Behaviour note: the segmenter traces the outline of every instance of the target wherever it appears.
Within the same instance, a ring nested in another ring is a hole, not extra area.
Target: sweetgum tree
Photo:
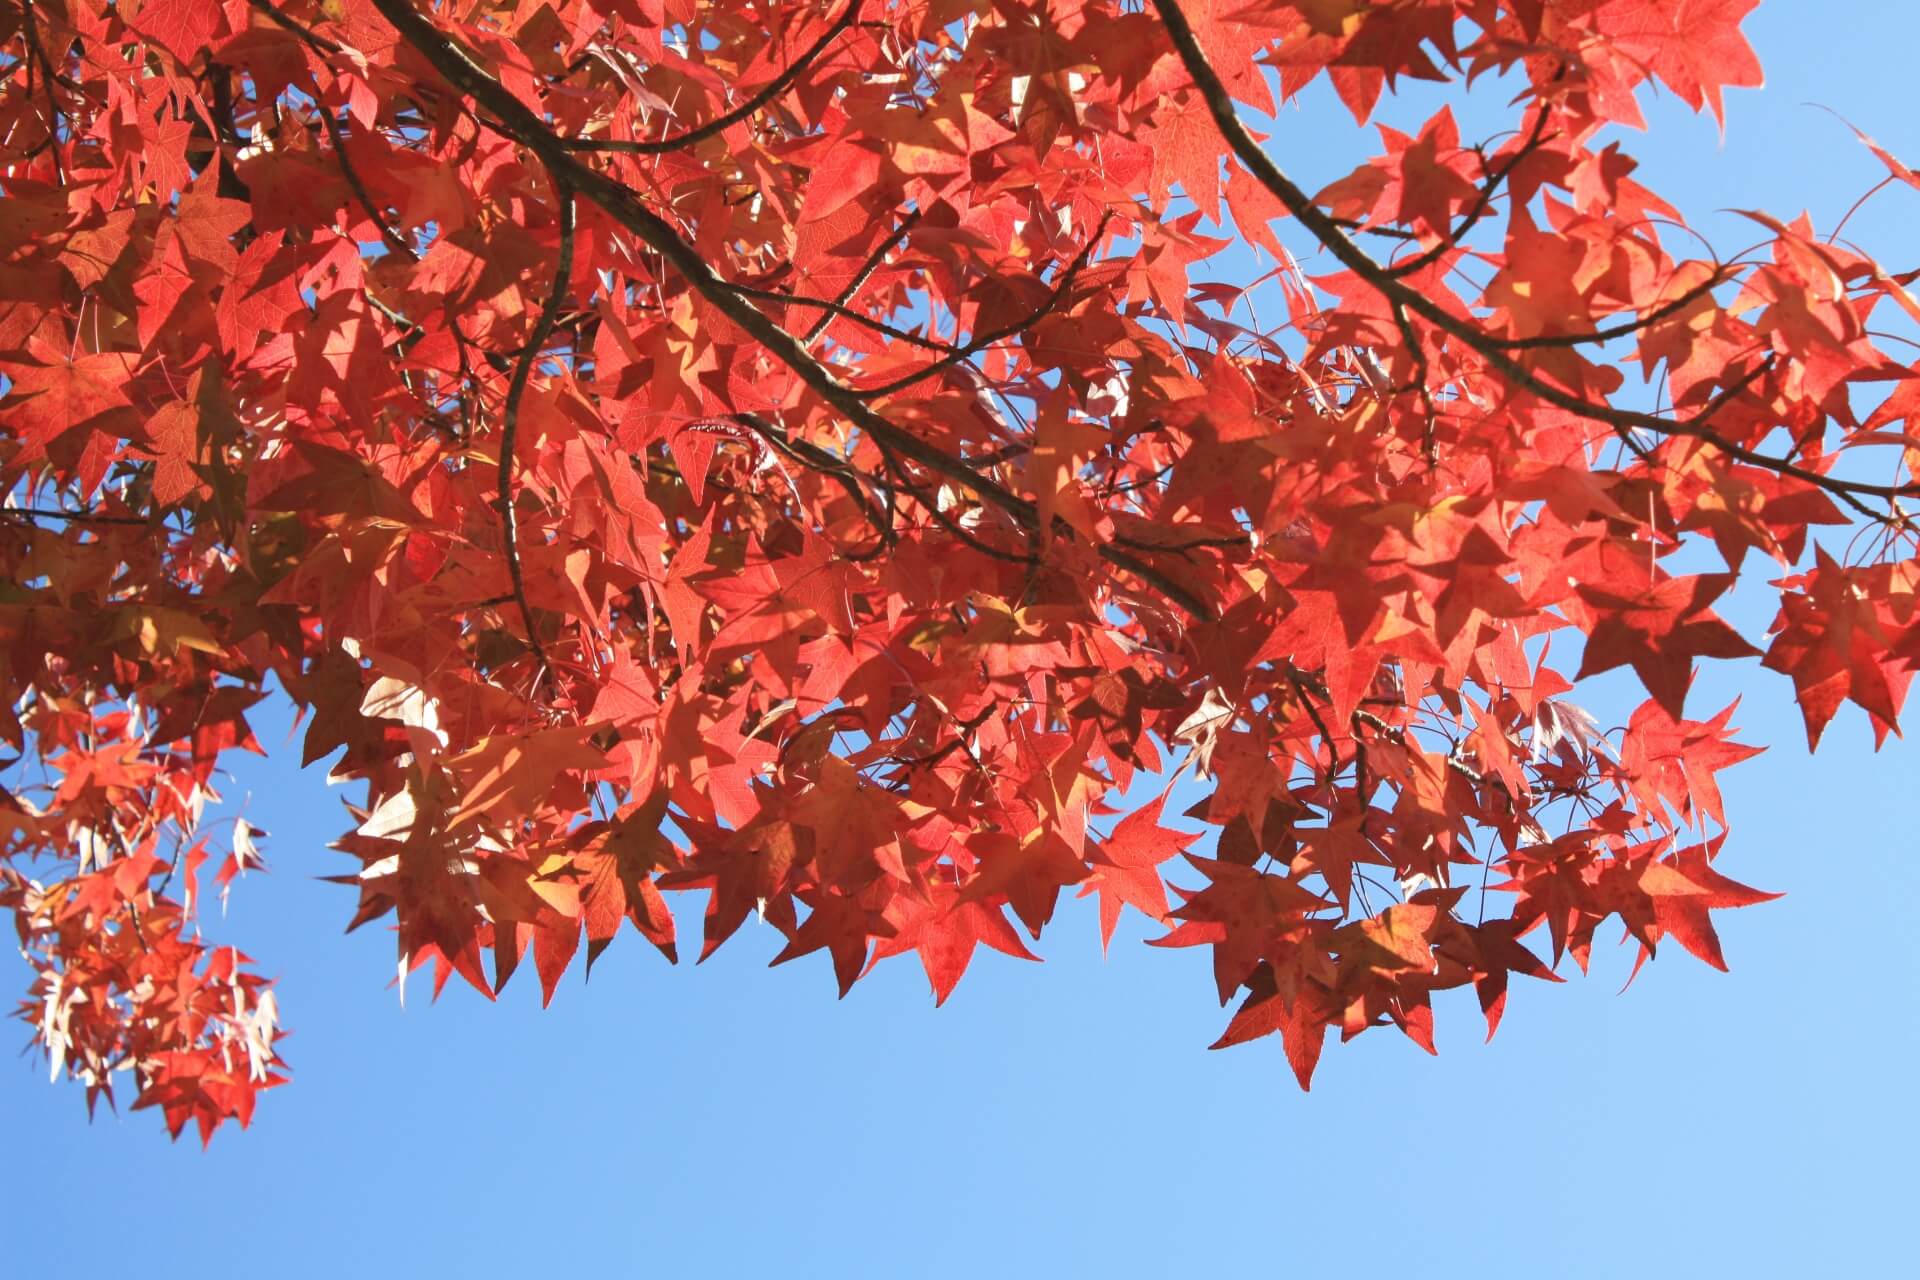
[[[342,837],[355,924],[390,918],[401,964],[496,991],[530,953],[543,991],[629,926],[671,959],[679,946],[665,894],[704,895],[703,956],[757,913],[787,939],[775,962],[824,952],[842,993],[877,962],[914,952],[944,1000],[981,944],[1024,957],[1068,889],[1165,924],[1161,945],[1210,947],[1228,1045],[1274,1033],[1304,1086],[1327,1037],[1391,1024],[1431,1049],[1435,991],[1472,986],[1492,1030],[1514,973],[1548,979],[1614,916],[1642,960],[1671,943],[1721,966],[1711,912],[1769,897],[1725,875],[1718,770],[1747,756],[1724,711],[1686,707],[1697,662],[1754,656],[1792,681],[1813,739],[1848,698],[1889,733],[1915,666],[1920,383],[1874,328],[1920,315],[1899,276],[1830,230],[1749,213],[1760,243],[1722,256],[1635,177],[1623,141],[1656,83],[1698,109],[1761,77],[1738,25],[1757,0],[444,0],[23,0],[0,14],[0,493],[0,732],[14,752],[0,796],[0,894],[33,972],[20,1013],[54,1072],[208,1134],[282,1080],[273,994],[204,907],[260,855],[246,822],[212,818],[223,752],[257,749],[247,711],[277,689],[308,715],[303,757],[367,788]],[[1299,175],[1258,124],[1322,75],[1362,123],[1397,82],[1431,80],[1506,102],[1511,128],[1476,141],[1444,109],[1344,174]],[[1602,733],[1578,683],[1625,666],[1648,695],[1621,730]],[[1714,608],[1742,572],[1779,596],[1771,633],[1743,637]]]

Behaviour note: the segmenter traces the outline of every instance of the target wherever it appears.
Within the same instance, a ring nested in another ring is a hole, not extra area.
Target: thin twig
[[[1505,782],[1487,775],[1450,752],[1443,760],[1447,767],[1476,785],[1490,787],[1506,799],[1510,808],[1514,808],[1514,799]],[[1368,711],[1357,709],[1352,713],[1352,722],[1356,727],[1362,724],[1372,727],[1383,736],[1398,744],[1406,743],[1406,732]],[[1356,742],[1363,742],[1356,736]]]
[[[905,238],[921,219],[923,213],[917,208],[907,212],[897,227],[876,247],[834,300],[832,309],[817,319],[802,336],[802,341],[809,347],[823,335],[837,312],[851,303],[854,296],[884,261],[887,254]]]
[[[293,19],[267,0],[250,0],[251,7],[323,55],[339,53],[341,46]]]
[[[722,133],[733,125],[750,117],[794,83],[840,34],[854,24],[862,0],[849,0],[838,20],[785,70],[737,108],[701,125],[674,136],[653,141],[632,141],[600,139],[556,138],[557,144],[568,151],[631,154],[662,154],[689,147]]]
[[[1334,788],[1341,765],[1340,756],[1330,729],[1310,695],[1302,673],[1288,663],[1286,670],[1286,675],[1298,695],[1311,722],[1320,734],[1327,750],[1329,759],[1327,778],[1327,784],[1330,789]]]
[[[126,907],[134,929],[135,937],[143,953],[151,953],[151,948],[145,937],[144,922],[132,894],[127,894],[126,899]],[[122,860],[130,860],[133,856],[131,847],[119,825],[118,818],[109,812],[108,816],[108,825],[121,852]]]
[[[51,158],[57,179],[64,183],[65,173],[58,142],[60,121],[63,115],[54,96],[54,83],[60,77],[39,39],[36,19],[33,10],[33,0],[22,0],[22,29],[31,57],[40,66],[42,73],[42,87],[48,113],[47,132]]]
[[[504,88],[406,0],[373,0],[374,6],[430,65],[456,89],[474,98],[498,118],[488,126],[531,149],[550,169],[657,253],[705,299],[870,438],[956,482],[1013,517],[1029,530],[1038,526],[1035,506],[873,410],[864,396],[847,387],[793,335],[732,290],[691,243],[624,184],[581,163],[533,110]],[[1195,617],[1211,618],[1213,611],[1206,601],[1125,548],[1095,542],[1094,551],[1107,562],[1131,574]],[[1076,536],[1062,519],[1063,536]]]
[[[26,507],[0,507],[0,515],[10,515],[56,519],[76,523],[108,524],[146,527],[152,523],[148,517],[122,516],[102,514],[86,511],[70,511],[54,508]]]
[[[952,536],[970,548],[992,559],[1031,568],[1041,563],[1040,557],[1031,552],[1011,552],[993,546],[966,529],[940,506],[938,494],[929,497],[923,488],[912,483],[899,459],[884,446],[880,444],[884,465],[897,479],[901,488],[913,496],[935,521]]]
[[[897,544],[897,536],[890,521],[883,512],[877,512],[860,484],[860,474],[844,460],[807,441],[794,439],[779,427],[756,414],[743,412],[734,415],[734,419],[758,434],[771,445],[808,468],[833,479],[847,492],[877,535],[876,545],[868,550],[838,552],[843,558],[855,561],[869,560]]]
[[[1430,359],[1404,306],[1395,300],[1391,305],[1394,318],[1414,365],[1414,388],[1422,403],[1424,414],[1422,449],[1424,459],[1429,469],[1437,465],[1436,408],[1430,386],[1431,370]]]
[[[527,631],[529,643],[544,675],[552,669],[541,641],[526,593],[517,537],[517,518],[512,496],[520,405],[535,363],[558,318],[569,285],[574,245],[574,192],[564,176],[550,171],[549,177],[554,189],[560,239],[552,286],[530,338],[514,368],[505,400],[498,472],[498,506],[501,514],[506,558],[514,596]]]
[[[1494,345],[1511,350],[1550,348],[1602,343],[1639,332],[1683,310],[1731,277],[1717,269],[1708,279],[1671,300],[1627,322],[1578,334],[1537,336],[1513,339],[1489,339]]]
[[[1874,520],[1887,518],[1860,500],[1862,495],[1889,499],[1920,494],[1920,484],[1884,485],[1835,478],[1726,440],[1704,427],[1705,413],[1688,420],[1674,420],[1597,403],[1548,382],[1508,354],[1499,341],[1399,279],[1359,248],[1323,210],[1279,169],[1240,122],[1228,91],[1207,59],[1176,0],[1153,0],[1179,57],[1205,100],[1222,136],[1242,163],[1339,262],[1389,299],[1476,351],[1494,371],[1547,403],[1610,428],[1625,441],[1637,427],[1665,437],[1697,438],[1732,458],[1810,483]]]
[[[857,388],[857,394],[865,398],[877,399],[900,391],[961,362],[993,344],[1026,331],[1057,307],[1098,246],[1113,215],[1109,211],[1101,220],[1083,247],[1061,274],[1041,304],[1019,320],[976,334],[966,343],[956,347],[940,360],[880,385]]]
[[[925,337],[862,314],[843,302],[826,300],[748,285],[728,282],[727,288],[745,298],[788,305],[820,309],[827,313],[808,330],[808,334],[817,336],[836,317],[844,318],[898,341],[944,354],[951,354],[956,349],[950,344]],[[801,340],[811,346],[814,337],[803,336]]]
[[[1522,161],[1544,143],[1548,112],[1542,104],[1537,109],[1537,118],[1532,132],[1522,145],[1495,171],[1488,175],[1482,184],[1478,198],[1459,225],[1446,234],[1441,242],[1412,259],[1391,268],[1391,274],[1397,277],[1412,275],[1440,260],[1448,252],[1459,246],[1464,238],[1490,210],[1497,191]]]
[[[319,113],[325,125],[340,169],[351,191],[369,218],[376,225],[384,242],[395,252],[412,262],[419,262],[418,254],[402,235],[386,221],[374,204],[369,193],[354,168],[347,153],[342,132],[330,109],[319,103]]]

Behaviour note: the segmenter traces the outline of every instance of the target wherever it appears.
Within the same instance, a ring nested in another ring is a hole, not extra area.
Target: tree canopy
[[[1698,111],[1762,79],[1739,25],[1759,0],[721,0],[25,0],[0,15],[0,739],[0,896],[34,972],[19,1012],[54,1073],[208,1135],[285,1078],[272,988],[204,906],[262,858],[254,827],[217,809],[225,753],[258,749],[247,713],[277,690],[306,716],[302,758],[366,789],[338,841],[352,925],[389,919],[406,972],[496,992],[530,953],[543,994],[630,928],[672,960],[680,947],[667,895],[703,894],[702,958],[756,915],[786,939],[775,964],[822,952],[842,995],[878,962],[914,953],[943,1002],[981,945],[1026,958],[1066,891],[1095,898],[1103,940],[1130,909],[1166,926],[1157,946],[1210,948],[1226,1046],[1274,1034],[1303,1087],[1328,1037],[1392,1025],[1431,1051],[1434,992],[1472,987],[1492,1035],[1514,974],[1556,981],[1615,916],[1638,963],[1673,945],[1724,968],[1711,913],[1772,897],[1725,874],[1719,770],[1750,756],[1725,709],[1687,705],[1699,663],[1753,657],[1792,682],[1812,743],[1846,700],[1889,734],[1920,656],[1917,531],[1904,503],[1920,494],[1920,368],[1898,353],[1920,303],[1838,227],[1747,212],[1757,243],[1722,254],[1634,175],[1629,133],[1660,86]],[[1474,141],[1445,106],[1339,176],[1296,173],[1275,116],[1322,76],[1358,123],[1412,80],[1507,104],[1510,128]],[[1604,730],[1581,690],[1620,667],[1645,691],[1623,726]],[[1738,582],[1778,596],[1768,634],[1743,635],[1714,608]],[[1862,134],[1896,186],[1920,178]]]

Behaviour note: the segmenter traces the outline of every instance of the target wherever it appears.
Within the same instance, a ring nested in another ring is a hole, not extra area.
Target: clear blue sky
[[[671,968],[631,934],[542,1012],[530,972],[495,1006],[455,987],[435,1006],[417,978],[404,1011],[390,989],[393,941],[378,925],[342,938],[351,891],[313,880],[346,865],[323,846],[347,825],[335,791],[284,747],[229,786],[271,838],[272,871],[235,887],[231,918],[206,926],[277,973],[296,1083],[264,1099],[253,1131],[174,1145],[151,1114],[85,1119],[81,1098],[26,1059],[0,1070],[8,1122],[0,1168],[0,1273],[21,1277],[74,1268],[129,1277],[453,1276],[467,1271],[838,1276],[1310,1274],[1412,1270],[1424,1276],[1786,1276],[1904,1269],[1920,1132],[1911,1098],[1916,1048],[1916,751],[1896,742],[1874,756],[1863,717],[1849,709],[1811,760],[1786,681],[1749,664],[1722,664],[1697,685],[1689,710],[1708,713],[1744,690],[1738,724],[1772,750],[1724,777],[1735,833],[1721,865],[1736,878],[1788,894],[1779,903],[1718,915],[1733,973],[1721,976],[1673,949],[1620,995],[1628,951],[1598,948],[1595,976],[1556,987],[1520,981],[1498,1040],[1483,1047],[1471,995],[1439,1008],[1440,1058],[1431,1060],[1388,1028],[1328,1049],[1313,1093],[1298,1092],[1275,1041],[1208,1054],[1226,1016],[1214,1005],[1205,952],[1147,949],[1136,921],[1102,961],[1089,903],[1064,906],[1035,966],[984,952],[947,1006],[937,1012],[912,958],[890,961],[838,1003],[822,956],[768,971],[777,936],[751,924],[708,965]],[[1770,75],[1765,91],[1731,93],[1727,134],[1666,102],[1649,138],[1629,137],[1649,184],[1689,213],[1760,205],[1787,217],[1807,207],[1822,230],[1885,172],[1816,101],[1840,111],[1909,161],[1920,162],[1912,86],[1920,7],[1901,0],[1768,1],[1747,25]],[[1886,191],[1848,229],[1899,269],[1920,263],[1920,192]],[[1311,186],[1345,172],[1317,106],[1284,117],[1272,145]],[[1756,637],[1770,612],[1750,597],[1733,614]],[[1705,216],[1723,250],[1757,237]],[[24,989],[26,966],[0,959],[0,990]],[[260,722],[260,739],[280,749],[286,721]],[[1412,127],[1424,116],[1387,103],[1383,119]]]

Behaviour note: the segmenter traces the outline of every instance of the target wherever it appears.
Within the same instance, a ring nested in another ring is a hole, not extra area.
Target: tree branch
[[[1580,334],[1564,335],[1544,335],[1514,339],[1488,339],[1496,345],[1509,350],[1553,348],[1602,343],[1639,332],[1684,309],[1731,278],[1717,268],[1710,278],[1673,299],[1629,321]]]
[[[832,308],[818,319],[802,336],[802,340],[809,348],[828,328],[835,313],[847,308],[854,296],[878,268],[889,252],[903,240],[920,221],[922,214],[918,208],[907,211],[899,225],[873,251],[833,301]]]
[[[541,667],[535,683],[551,670],[525,591],[524,575],[517,542],[517,517],[513,500],[514,471],[520,406],[535,362],[555,326],[569,286],[573,255],[575,222],[573,189],[562,175],[549,172],[555,193],[560,239],[552,286],[529,340],[514,367],[505,400],[498,467],[498,505],[501,515],[506,557],[514,598],[527,631],[529,643]]]
[[[1153,0],[1175,49],[1207,105],[1222,136],[1244,165],[1342,265],[1375,288],[1392,304],[1399,305],[1478,353],[1492,370],[1546,402],[1581,417],[1607,425],[1626,441],[1637,427],[1660,435],[1696,438],[1733,458],[1816,485],[1875,521],[1887,518],[1859,500],[1861,495],[1890,499],[1920,494],[1920,484],[1884,485],[1835,478],[1725,440],[1704,426],[1705,413],[1688,420],[1673,420],[1593,402],[1550,383],[1510,356],[1500,341],[1448,312],[1422,292],[1405,284],[1348,238],[1338,225],[1275,165],[1238,120],[1230,95],[1208,61],[1176,0]]]
[[[36,63],[42,71],[42,87],[48,113],[46,128],[51,157],[57,178],[64,182],[65,172],[60,156],[58,140],[60,122],[63,117],[53,93],[55,82],[63,77],[54,67],[39,38],[37,24],[33,9],[33,0],[22,0],[21,9],[23,34],[30,54],[29,72]]]
[[[1459,246],[1463,239],[1491,208],[1492,202],[1501,186],[1523,160],[1543,144],[1548,114],[1542,104],[1538,109],[1535,125],[1527,139],[1498,169],[1487,175],[1482,184],[1478,198],[1459,225],[1447,233],[1441,242],[1405,263],[1398,264],[1391,269],[1391,274],[1396,277],[1411,275],[1438,261],[1448,252]]]
[[[419,262],[419,256],[407,241],[396,229],[389,225],[374,204],[368,191],[357,174],[346,151],[344,136],[330,109],[323,103],[318,103],[319,113],[329,136],[338,164],[351,191],[364,211],[377,227],[384,242],[395,252],[412,262]]]
[[[415,50],[457,90],[474,98],[498,118],[489,126],[530,149],[547,167],[662,257],[697,293],[760,344],[826,402],[874,440],[956,482],[1032,529],[1039,523],[1035,506],[871,409],[863,395],[846,386],[794,336],[742,298],[672,226],[646,206],[629,187],[581,163],[533,111],[497,82],[406,0],[373,0],[373,4]],[[1109,544],[1094,544],[1098,556],[1138,578],[1195,617],[1211,617],[1207,603],[1139,557]]]
[[[742,412],[734,415],[734,419],[759,435],[771,445],[809,469],[834,479],[847,492],[877,535],[876,545],[871,549],[854,552],[844,551],[838,552],[847,559],[857,561],[869,560],[897,544],[897,536],[885,512],[877,512],[860,484],[860,474],[846,461],[807,441],[792,439],[778,426],[755,414]]]
[[[883,446],[876,446],[881,449],[884,465],[896,477],[901,488],[913,496],[935,521],[959,542],[990,558],[1031,568],[1040,563],[1040,558],[1032,552],[1011,552],[993,546],[969,531],[941,508],[937,493],[930,498],[923,488],[914,484],[898,458]]]
[[[558,145],[569,151],[652,155],[666,153],[692,146],[722,133],[733,125],[750,117],[788,89],[832,43],[838,36],[855,23],[862,0],[849,0],[840,18],[789,66],[739,107],[703,124],[673,136],[653,141],[631,141],[604,139],[557,138]]]
[[[955,351],[951,344],[927,338],[864,315],[844,303],[729,282],[726,287],[741,296],[756,300],[820,309],[828,313],[821,319],[827,324],[837,315],[898,341],[944,354]],[[817,321],[807,332],[814,335],[824,331],[824,323]],[[811,346],[813,337],[803,337],[802,341]]]
[[[1514,799],[1511,792],[1502,780],[1490,777],[1450,752],[1444,759],[1445,766],[1476,785],[1490,787],[1506,799],[1511,809],[1514,805]],[[1355,728],[1364,723],[1395,743],[1406,743],[1406,734],[1404,730],[1363,709],[1357,709],[1352,713],[1351,720]],[[1355,734],[1356,744],[1364,746],[1364,741]]]
[[[953,348],[940,360],[883,384],[858,388],[856,393],[865,398],[877,399],[900,391],[961,362],[995,343],[1024,332],[1057,307],[1099,243],[1112,217],[1110,211],[1102,219],[1078,254],[1064,270],[1044,301],[1020,320],[975,335],[966,343]]]
[[[337,53],[342,49],[339,44],[321,35],[287,15],[268,0],[250,0],[251,7],[322,55]]]
[[[153,522],[147,517],[106,515],[85,511],[70,511],[53,508],[25,507],[0,507],[0,514],[36,518],[57,519],[73,523],[109,524],[133,526],[148,526]]]

